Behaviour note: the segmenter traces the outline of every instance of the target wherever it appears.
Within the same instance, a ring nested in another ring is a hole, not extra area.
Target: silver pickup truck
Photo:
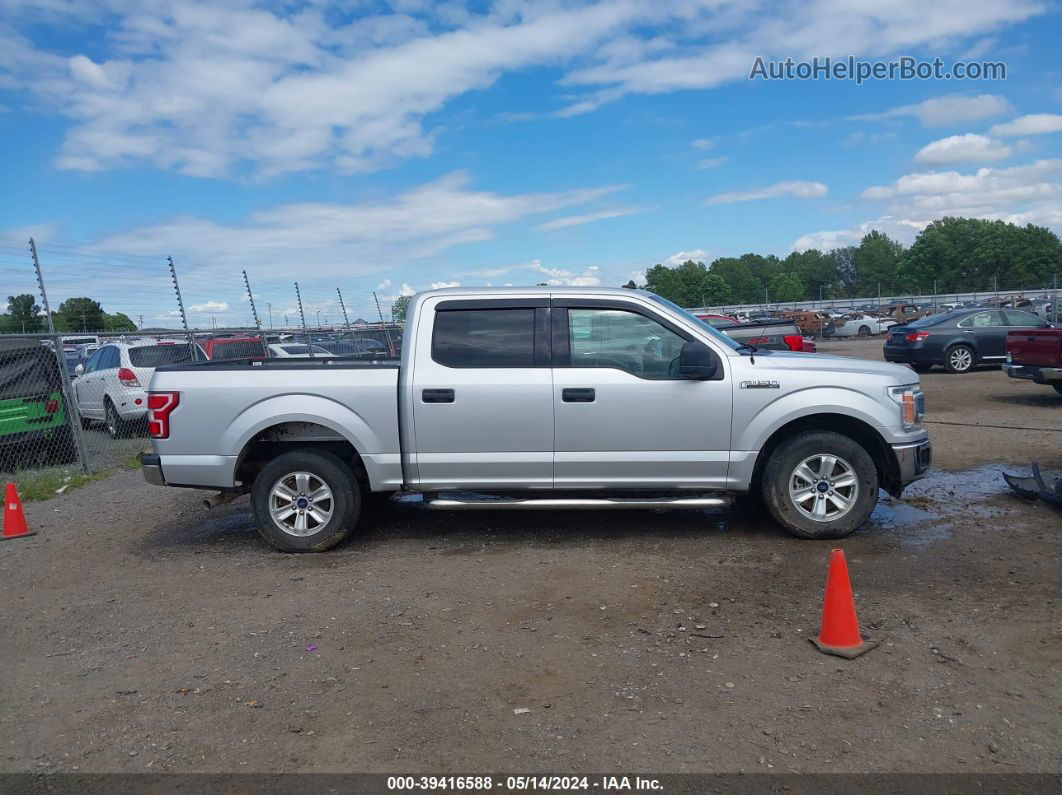
[[[906,367],[842,357],[760,350],[740,344],[657,295],[628,289],[544,288],[450,289],[421,293],[411,301],[400,360],[364,360],[333,358],[188,363],[156,370],[149,387],[149,429],[155,453],[141,457],[145,477],[153,484],[217,490],[208,505],[249,492],[256,525],[271,544],[285,551],[321,551],[338,543],[355,528],[366,504],[402,492],[420,492],[430,509],[694,508],[725,505],[730,494],[754,492],[780,524],[800,538],[838,538],[862,526],[877,503],[879,487],[894,495],[926,471],[931,458],[918,375]]]

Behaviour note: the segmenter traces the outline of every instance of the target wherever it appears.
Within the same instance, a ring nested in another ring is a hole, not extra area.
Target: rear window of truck
[[[535,310],[531,308],[498,309],[444,310],[436,313],[432,345],[432,359],[441,365],[457,368],[513,368],[534,366],[534,324]]]

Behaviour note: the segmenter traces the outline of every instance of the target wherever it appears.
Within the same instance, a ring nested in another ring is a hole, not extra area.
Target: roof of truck
[[[443,288],[417,293],[415,297],[421,297],[443,295],[487,294],[492,295],[513,295],[565,293],[583,293],[601,295],[628,296],[633,293],[645,297],[650,297],[655,295],[646,290],[616,287],[595,287],[555,285],[545,286],[511,287],[461,287]]]

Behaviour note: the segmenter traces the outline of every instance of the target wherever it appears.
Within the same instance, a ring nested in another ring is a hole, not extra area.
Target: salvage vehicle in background
[[[145,478],[153,484],[221,490],[207,502],[215,505],[249,492],[256,525],[269,543],[285,551],[320,551],[336,545],[358,524],[364,502],[404,491],[421,493],[429,509],[480,510],[569,508],[697,508],[726,505],[731,493],[757,492],[777,522],[801,539],[845,537],[864,523],[877,503],[879,487],[896,496],[930,466],[930,443],[922,422],[924,402],[917,375],[896,365],[841,357],[756,349],[728,337],[660,296],[625,288],[452,288],[418,294],[410,303],[401,359],[271,359],[264,361],[199,362],[158,369],[151,382],[149,426],[154,452],[140,457]]]
[[[896,320],[890,317],[881,318],[859,313],[857,314],[847,314],[833,320],[827,336],[844,338],[857,336],[862,337],[883,333],[891,326],[896,325]]]
[[[202,358],[210,360],[223,360],[248,359],[261,360],[267,358],[268,354],[266,347],[261,337],[255,336],[218,336],[220,337],[201,338],[196,340],[199,354]]]
[[[48,463],[68,463],[76,458],[76,450],[64,406],[62,378],[55,352],[34,339],[20,338],[0,338],[0,465],[5,470]]]
[[[1052,386],[1057,393],[1062,394],[1062,328],[1044,328],[1013,330],[1008,332],[1006,341],[1007,363],[1002,367],[1008,377],[1031,380],[1039,384]]]
[[[924,317],[912,323],[894,326],[889,329],[884,346],[885,361],[910,364],[915,371],[924,372],[936,365],[942,365],[949,373],[965,373],[980,364],[1001,364],[1005,361],[1007,333],[1013,328],[1030,329],[1046,328],[1048,324],[1032,313],[1010,309],[964,309]]]
[[[745,323],[716,321],[711,323],[712,327],[739,342],[765,350],[786,350],[807,353],[815,353],[817,349],[814,341],[811,337],[802,335],[799,328],[793,320],[770,319],[759,323]],[[694,316],[703,319],[699,314]]]
[[[88,428],[94,421],[103,423],[111,437],[116,439],[127,435],[142,423],[147,413],[147,386],[156,366],[185,363],[194,359],[188,343],[159,343],[143,342],[114,342],[104,345],[86,362],[75,369],[76,377],[72,385],[83,427]]]

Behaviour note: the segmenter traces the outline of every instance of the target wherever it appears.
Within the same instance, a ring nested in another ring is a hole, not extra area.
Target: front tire
[[[959,344],[952,347],[946,352],[944,365],[947,372],[954,374],[959,374],[968,372],[973,368],[976,361],[973,349],[966,345]]]
[[[764,503],[774,519],[793,535],[806,539],[833,539],[845,537],[863,525],[877,504],[878,494],[878,475],[872,459],[864,447],[850,437],[827,431],[810,431],[785,440],[774,450],[764,470],[762,484]]]
[[[297,450],[277,456],[264,466],[255,479],[251,493],[252,510],[260,535],[276,549],[287,552],[320,552],[335,546],[348,536],[358,522],[362,509],[362,496],[350,467],[331,453],[306,450]]]
[[[871,330],[869,326],[865,325],[861,325],[858,330],[858,337],[867,337],[871,334]]]

